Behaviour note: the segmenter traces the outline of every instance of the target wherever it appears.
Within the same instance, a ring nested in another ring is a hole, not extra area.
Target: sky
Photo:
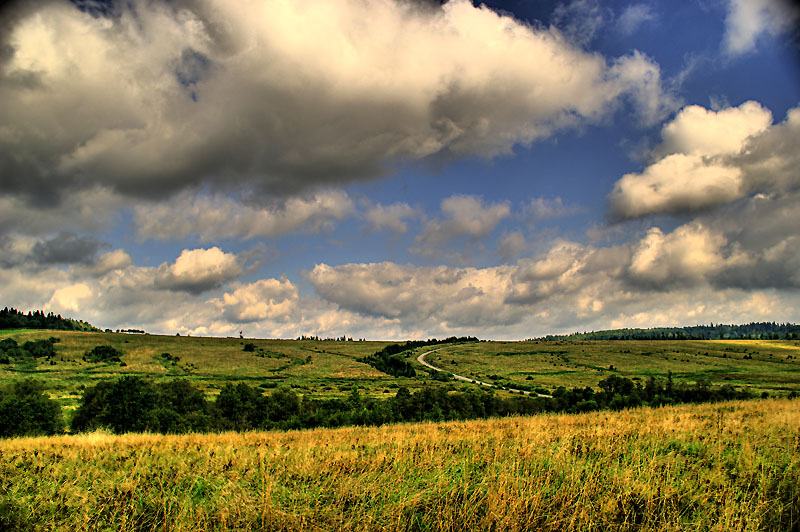
[[[780,0],[572,1],[366,0],[47,0],[9,3],[0,9],[0,306],[43,310],[88,321],[101,328],[143,329],[151,333],[286,338],[301,336],[403,339],[472,335],[487,339],[515,339],[610,328],[800,320],[800,7]]]

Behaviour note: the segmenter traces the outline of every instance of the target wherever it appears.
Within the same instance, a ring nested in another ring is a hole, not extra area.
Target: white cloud
[[[465,0],[454,0],[434,9],[421,9],[412,2],[341,0],[287,2],[269,1],[231,3],[221,0],[177,4],[136,1],[117,5],[115,18],[94,17],[67,3],[48,2],[27,10],[6,31],[1,45],[13,52],[0,69],[0,98],[4,103],[4,122],[0,132],[0,171],[4,176],[4,194],[53,201],[66,190],[102,189],[130,196],[163,197],[207,183],[226,189],[246,185],[261,195],[265,189],[278,194],[381,175],[393,162],[434,156],[496,156],[575,124],[602,119],[628,94],[648,121],[671,100],[661,90],[657,65],[639,53],[611,60],[576,49],[553,30],[534,28]]]
[[[528,244],[525,237],[521,231],[514,231],[504,235],[500,238],[497,250],[498,253],[504,262],[508,262],[521,256],[528,249]]]
[[[234,279],[244,272],[237,256],[232,253],[226,253],[215,246],[208,249],[183,250],[180,255],[173,264],[162,263],[158,268],[155,280],[155,286],[162,289],[181,290],[197,294],[217,287],[228,281]]]
[[[179,239],[195,234],[205,241],[223,238],[238,237],[248,239],[261,236],[274,237],[304,228],[310,231],[317,231],[351,215],[354,209],[353,202],[346,193],[338,191],[327,191],[304,197],[294,196],[267,206],[246,205],[225,196],[195,196],[184,194],[168,202],[137,205],[133,211],[137,234],[140,238]]]
[[[636,280],[657,285],[663,289],[665,285],[678,283],[691,285],[706,280],[711,275],[733,265],[748,263],[747,256],[734,249],[732,253],[726,253],[727,239],[721,234],[713,232],[700,224],[695,223],[679,227],[667,236],[659,228],[652,228],[644,239],[640,241],[634,251],[629,270]]]
[[[758,39],[764,35],[776,37],[786,32],[791,31],[800,16],[800,11],[794,3],[783,0],[728,0],[728,11],[725,23],[724,50],[731,55],[739,55],[752,51],[756,47]]]
[[[743,175],[740,169],[722,164],[709,164],[706,159],[699,155],[672,154],[648,167],[640,174],[634,173],[625,175],[615,184],[614,189],[609,196],[613,215],[620,218],[630,218],[643,216],[659,212],[689,212],[711,207],[737,199],[743,195]]]
[[[502,220],[510,216],[510,208],[508,203],[498,203],[484,204],[482,198],[462,195],[455,195],[444,199],[441,203],[441,211],[445,218],[431,220],[426,223],[421,234],[416,239],[418,246],[411,251],[423,254],[434,255],[441,253],[441,248],[452,240],[464,237],[476,241],[486,237],[495,229]]]
[[[102,276],[112,271],[124,269],[132,265],[132,257],[122,249],[118,249],[101,254],[90,267],[90,274],[97,276]]]
[[[596,0],[572,0],[568,3],[560,3],[556,7],[551,18],[552,23],[573,42],[581,46],[586,46],[591,43],[601,30],[608,22],[613,15],[609,10],[601,8],[600,3]]]
[[[226,292],[218,303],[218,307],[222,310],[223,316],[236,323],[246,323],[266,320],[284,322],[297,313],[298,295],[297,289],[289,280],[285,279],[265,279],[237,287],[231,292]]]
[[[771,113],[752,100],[734,108],[712,111],[696,106],[685,107],[662,131],[663,143],[654,150],[654,154],[661,157],[639,173],[626,174],[618,180],[609,196],[610,212],[613,217],[622,219],[640,217],[656,213],[683,213],[707,209],[736,200],[760,191],[785,191],[800,184],[800,176],[795,170],[799,157],[800,110],[794,109],[789,112],[786,121],[773,126]]]
[[[634,51],[632,54],[615,59],[609,71],[609,75],[613,78],[623,94],[633,102],[641,120],[648,125],[657,123],[680,105],[678,99],[669,94],[665,94],[663,90],[660,70],[657,64],[652,61],[639,51]]]
[[[772,113],[754,101],[747,101],[739,106],[713,111],[694,105],[684,107],[673,120],[662,128],[662,144],[655,150],[662,155],[678,153],[693,155],[713,156],[723,154],[735,154],[741,151],[748,137],[762,133],[772,125]]]
[[[565,216],[576,213],[581,211],[578,207],[574,206],[565,205],[563,201],[559,196],[552,199],[542,198],[541,197],[532,199],[525,209],[525,213],[535,222]]]
[[[490,326],[518,321],[522,315],[519,310],[504,304],[503,300],[510,287],[510,267],[480,268],[420,267],[384,262],[369,264],[349,264],[335,267],[319,264],[306,276],[319,296],[338,305],[342,309],[374,317],[399,320],[406,327],[421,327],[433,323],[440,329]]]
[[[66,286],[57,289],[45,307],[53,312],[65,314],[77,312],[84,310],[82,303],[94,295],[91,289],[86,283],[78,283]]]
[[[627,6],[618,17],[617,22],[617,26],[620,32],[625,35],[631,35],[644,25],[657,19],[656,14],[651,5],[642,3],[643,4],[632,4]]]
[[[655,228],[628,243],[600,247],[558,240],[545,253],[508,265],[488,267],[419,266],[390,263],[319,264],[305,276],[313,292],[300,297],[298,286],[284,276],[228,285],[221,295],[210,298],[200,293],[199,284],[224,282],[228,269],[214,266],[226,263],[236,272],[233,255],[211,250],[188,250],[173,263],[157,268],[130,265],[128,254],[119,249],[99,256],[95,268],[81,265],[65,270],[49,266],[32,271],[26,264],[0,265],[0,298],[8,305],[26,309],[42,308],[85,319],[104,328],[141,328],[151,332],[232,335],[245,328],[246,334],[273,337],[294,337],[305,334],[396,339],[471,334],[492,338],[523,338],[543,334],[614,326],[691,324],[706,321],[795,320],[800,297],[800,241],[794,228],[800,223],[797,192],[784,196],[759,196],[747,199],[742,207],[718,210],[668,232]],[[173,290],[157,281],[170,268],[177,280],[194,283],[191,290]]]
[[[387,206],[379,204],[374,205],[368,209],[364,216],[370,230],[377,231],[386,228],[390,229],[393,233],[406,233],[408,229],[407,219],[419,216],[419,211],[413,208],[406,203],[395,203]]]

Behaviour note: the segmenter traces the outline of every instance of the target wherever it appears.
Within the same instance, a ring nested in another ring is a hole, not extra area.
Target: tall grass
[[[800,530],[800,414],[797,401],[763,401],[539,417],[290,432],[172,436],[103,434],[5,440],[0,442],[0,530],[200,530],[555,530],[743,530]]]

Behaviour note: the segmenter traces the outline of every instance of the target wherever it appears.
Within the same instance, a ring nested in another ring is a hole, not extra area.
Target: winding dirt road
[[[432,365],[425,360],[424,357],[429,354],[445,348],[441,347],[436,349],[427,351],[422,353],[417,357],[417,361],[423,365],[433,370],[448,373],[450,372]],[[452,373],[453,377],[457,380],[474,383],[484,387],[498,388],[493,384],[481,381]],[[541,397],[550,397],[552,396],[511,388],[506,388],[506,390],[527,395],[533,395]]]

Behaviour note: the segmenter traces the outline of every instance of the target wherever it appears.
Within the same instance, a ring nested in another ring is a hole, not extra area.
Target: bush
[[[11,338],[4,338],[0,343],[0,351],[4,352],[12,349],[16,349],[18,346],[17,342]]]
[[[84,355],[84,359],[91,363],[112,362],[121,362],[120,358],[123,354],[122,352],[109,345],[102,345],[100,346],[95,346],[91,351],[87,351]]]
[[[53,346],[58,340],[54,338],[45,339],[32,341],[26,341],[21,348],[30,355],[37,358],[42,357],[49,357],[55,355],[55,351]]]
[[[55,434],[61,431],[64,425],[60,406],[57,401],[50,399],[46,394],[42,385],[32,380],[17,381],[0,391],[0,437],[47,435]]]
[[[453,374],[447,372],[439,371],[431,371],[430,374],[432,380],[443,382],[446,382],[454,380]]]

